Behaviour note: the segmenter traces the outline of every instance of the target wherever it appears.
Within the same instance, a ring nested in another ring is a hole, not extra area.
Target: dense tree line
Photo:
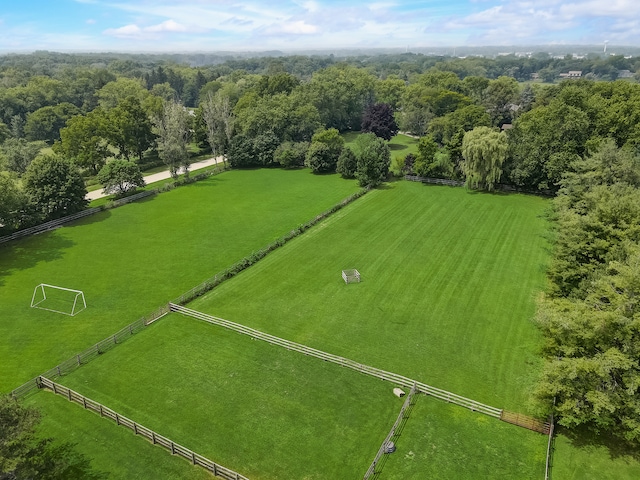
[[[562,176],[560,191],[554,201],[557,239],[554,258],[549,269],[550,291],[539,307],[536,319],[545,336],[544,352],[546,359],[543,377],[538,386],[537,394],[549,410],[554,411],[562,425],[569,427],[584,426],[598,433],[611,434],[636,445],[640,439],[640,289],[640,162],[636,151],[628,147],[619,148],[613,140],[607,140],[591,153],[574,161],[571,169]]]

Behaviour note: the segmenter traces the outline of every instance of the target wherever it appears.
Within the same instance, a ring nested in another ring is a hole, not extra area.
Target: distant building
[[[629,70],[619,70],[618,74],[618,78],[633,78],[634,76],[634,74]]]
[[[582,71],[570,71],[567,73],[562,73],[558,75],[562,78],[568,78],[572,79],[581,78],[582,76]]]
[[[539,73],[535,72],[536,73],[532,73],[531,72],[530,77],[532,80],[536,80],[540,78]]]
[[[506,123],[501,126],[501,130],[504,131],[508,130],[513,128],[513,125],[509,123]]]

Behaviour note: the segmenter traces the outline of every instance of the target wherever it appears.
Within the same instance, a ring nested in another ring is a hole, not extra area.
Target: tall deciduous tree
[[[339,156],[344,146],[344,139],[334,127],[330,129],[319,131],[313,135],[311,144],[307,153],[306,164],[314,173],[322,173],[335,172]]]
[[[117,148],[120,156],[128,160],[133,155],[137,156],[140,162],[142,161],[144,152],[148,150],[152,145],[155,138],[152,131],[152,125],[150,119],[139,100],[134,95],[121,100],[116,107],[109,110],[106,114],[106,118],[108,125],[104,132],[110,144]]]
[[[361,135],[356,139],[355,146],[355,153],[357,160],[357,166],[355,175],[361,187],[374,187],[385,181],[388,175],[390,164],[390,150],[387,142],[371,133]]]
[[[67,122],[67,126],[60,131],[61,142],[55,144],[53,148],[55,152],[66,156],[82,167],[88,169],[94,176],[102,168],[110,154],[105,132],[108,128],[106,115],[102,109],[98,108],[84,116],[77,116],[70,118]]]
[[[10,233],[19,228],[21,219],[22,213],[26,206],[27,200],[24,194],[9,173],[0,171],[0,234]]]
[[[45,155],[36,158],[29,166],[23,178],[24,189],[35,209],[47,220],[59,218],[83,210],[88,202],[85,198],[87,193],[84,182],[76,165],[71,161],[56,155]]]
[[[222,155],[225,163],[232,136],[235,117],[234,117],[229,97],[219,92],[215,94],[209,93],[201,104],[202,117],[206,126],[206,137],[214,156]]]
[[[103,192],[107,194],[111,193],[122,194],[126,193],[139,187],[143,187],[145,182],[141,172],[139,166],[134,163],[124,160],[116,159],[106,164],[100,171],[97,176],[97,180],[103,185]]]
[[[54,106],[49,106],[43,107],[28,115],[24,128],[25,137],[31,141],[44,140],[50,145],[60,138],[60,131],[65,125],[68,120],[74,116],[80,114],[80,110],[75,105],[68,103],[64,103]]]
[[[393,110],[389,104],[377,103],[378,104],[373,104],[366,108],[362,122],[362,132],[370,132],[381,138],[388,141],[398,133],[398,126],[395,120]]]
[[[10,138],[4,142],[0,148],[1,153],[4,155],[4,162],[7,169],[20,175],[24,174],[29,165],[46,145],[45,143],[40,141],[30,142],[23,138]]]
[[[502,172],[502,166],[506,158],[508,146],[505,134],[489,127],[478,127],[464,134],[462,146],[463,161],[461,167],[466,177],[467,188],[487,190],[491,191],[501,178]]]
[[[158,137],[158,144],[159,154],[164,163],[169,167],[170,174],[173,178],[177,178],[179,169],[182,167],[187,175],[190,164],[189,154],[187,148],[189,137],[191,120],[190,115],[186,109],[178,102],[171,101],[165,103],[162,115],[155,117],[153,121]]]

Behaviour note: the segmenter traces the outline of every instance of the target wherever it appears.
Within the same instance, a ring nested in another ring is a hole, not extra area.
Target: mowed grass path
[[[94,215],[68,226],[0,246],[0,392],[6,392],[89,346],[156,308],[333,205],[358,189],[355,181],[347,181],[336,176],[314,176],[307,170],[287,171],[275,170],[233,171],[138,202]],[[88,304],[88,309],[75,317],[29,308],[34,286],[45,283],[83,290]]]
[[[431,186],[399,181],[385,189],[373,191],[304,235],[190,305],[194,308],[357,361],[405,375],[497,407],[526,412],[528,391],[541,366],[537,353],[541,339],[531,320],[535,310],[535,298],[544,286],[544,271],[548,256],[544,235],[548,227],[543,215],[548,202],[534,196],[477,194],[458,188]],[[362,283],[345,285],[339,273],[346,268],[357,268],[362,273]]]
[[[259,341],[188,317],[172,314],[121,345],[58,381],[187,447],[253,479],[348,479],[362,476],[396,418],[403,401],[392,394],[392,385],[348,369]],[[48,402],[47,395],[35,396]]]

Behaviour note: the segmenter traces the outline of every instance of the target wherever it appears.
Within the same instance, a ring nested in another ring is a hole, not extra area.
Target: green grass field
[[[183,316],[172,314],[122,345],[58,381],[209,458],[252,478],[272,479],[279,478],[357,478],[364,473],[398,414],[403,401],[392,394],[393,385],[345,368],[262,342]],[[49,395],[40,394],[46,401]]]
[[[356,181],[347,181],[335,176],[315,176],[306,171],[261,170],[257,171],[230,171],[152,198],[96,214],[64,227],[0,246],[0,368],[0,392],[6,392],[143,316],[253,251],[269,243],[357,190]],[[77,316],[70,317],[29,307],[34,288],[42,282],[84,291],[88,308]]]
[[[397,450],[386,459],[380,480],[418,479],[422,478],[467,480],[486,479],[498,479],[539,480],[544,478],[547,437],[432,398],[419,395],[409,419],[396,444]]]
[[[320,349],[402,374],[494,406],[529,413],[529,391],[540,369],[538,333],[531,322],[538,293],[543,289],[549,246],[546,241],[545,200],[531,196],[470,193],[463,189],[397,182],[371,192],[189,306]],[[356,183],[333,176],[312,176],[306,170],[233,171],[36,236],[0,247],[0,392],[6,392],[138,318],[356,191]],[[352,478],[363,474],[403,403],[389,393],[393,385],[173,314],[60,381],[182,444],[252,478]],[[542,478],[546,437],[428,398],[420,396],[394,455],[389,457],[381,478]],[[91,413],[43,391],[26,400],[44,410],[43,434],[78,442],[80,451],[92,457],[97,469],[111,472],[111,478],[201,478],[188,463]],[[557,440],[553,479],[637,478],[640,464],[634,453],[560,435]],[[43,282],[84,290],[89,308],[74,318],[29,308],[34,286]],[[344,285],[339,271],[356,267],[363,274],[361,284]]]
[[[397,158],[404,158],[408,153],[417,154],[418,152],[418,147],[419,139],[414,138],[403,134],[398,134],[389,141],[389,145],[391,152],[391,159],[392,163]],[[346,146],[348,146],[354,143],[356,139],[362,133],[358,132],[347,132],[343,134]]]
[[[544,271],[548,253],[544,236],[548,225],[543,216],[548,202],[535,196],[475,194],[459,188],[431,186],[408,182],[398,182],[372,192],[243,273],[193,303],[190,307],[386,370],[393,371],[497,407],[527,413],[528,390],[538,372],[540,362],[537,352],[540,337],[531,321],[535,308],[535,297],[545,284]],[[363,283],[345,285],[339,273],[346,268],[359,268]]]
[[[37,407],[42,414],[42,422],[39,428],[41,435],[75,444],[75,450],[81,453],[91,460],[93,470],[109,474],[108,479],[144,479],[172,480],[178,478],[200,480],[213,478],[204,469],[192,466],[187,460],[168,454],[165,450],[153,445],[142,437],[136,437],[131,431],[106,420],[59,396],[43,392],[27,399],[26,404]]]

